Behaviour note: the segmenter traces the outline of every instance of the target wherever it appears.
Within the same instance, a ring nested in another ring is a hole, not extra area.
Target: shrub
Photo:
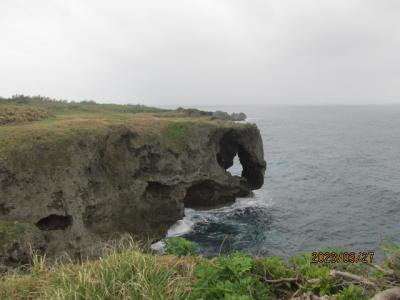
[[[393,269],[397,277],[400,278],[400,244],[397,243],[393,240],[389,238],[385,238],[382,245],[383,252],[384,250],[386,264],[387,264],[389,268]]]
[[[165,246],[165,253],[167,254],[180,256],[195,255],[196,253],[196,249],[194,243],[190,241],[180,237],[173,237],[168,239],[167,238],[164,242]]]
[[[295,273],[286,265],[281,261],[279,257],[266,257],[262,262],[262,264],[264,271],[265,276],[270,279],[276,279],[294,277]]]
[[[295,278],[296,274],[287,264],[283,263],[279,257],[269,257],[265,258],[258,258],[255,272],[263,278],[267,280],[281,280],[287,278]],[[280,294],[281,290],[280,288],[284,285],[286,289],[293,290],[297,290],[298,287],[296,283],[293,282],[289,281],[282,283],[282,285],[268,284],[268,288],[270,292],[276,294]]]
[[[326,266],[320,266],[311,264],[311,256],[308,254],[303,254],[303,255],[291,257],[290,262],[293,268],[297,275],[304,282],[302,290],[307,291],[311,291],[321,296],[331,294],[331,289],[329,281],[329,268]],[[309,282],[307,280],[318,279],[318,281]]]
[[[226,256],[219,257],[214,261],[203,260],[195,269],[196,280],[193,285],[192,290],[191,299],[239,299],[243,300],[248,299],[268,299],[268,293],[265,287],[261,282],[259,277],[252,272],[255,265],[254,259],[239,252]]]
[[[367,296],[363,294],[363,289],[359,287],[357,287],[352,284],[345,288],[336,295],[336,299],[339,300],[367,300],[368,298]]]
[[[275,257],[266,258],[258,257],[254,258],[239,252],[230,255],[207,259],[199,256],[179,257],[172,255],[165,256],[148,254],[129,239],[106,248],[100,259],[67,263],[58,262],[53,265],[47,264],[45,258],[33,253],[31,268],[22,273],[18,270],[3,277],[0,281],[0,299],[146,299],[194,300],[203,299],[247,300],[258,299],[288,299],[295,294],[301,298],[305,298],[304,292],[312,292],[311,299],[316,294],[331,294],[338,300],[365,300],[382,290],[398,285],[400,281],[393,273],[384,274],[383,280],[377,283],[377,289],[363,288],[353,285],[353,280],[331,278],[328,282],[327,267],[311,264],[309,254],[291,258],[288,264]],[[397,253],[398,245],[392,243],[390,253]],[[295,278],[296,282],[286,285],[285,278]],[[385,261],[386,265],[379,265],[388,271],[388,264],[393,262]],[[170,240],[182,241],[182,238],[174,238]],[[278,279],[270,281],[264,281],[264,279]],[[370,280],[377,280],[376,276]]]

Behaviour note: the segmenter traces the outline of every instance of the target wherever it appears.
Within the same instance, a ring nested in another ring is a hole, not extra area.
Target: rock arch
[[[219,142],[219,150],[217,154],[217,160],[220,166],[226,170],[232,166],[234,158],[237,154],[242,167],[242,177],[246,179],[248,188],[252,190],[261,188],[264,182],[264,176],[266,168],[266,163],[263,158],[263,146],[259,131],[251,127],[251,131],[247,127],[243,130],[230,130],[223,134]]]

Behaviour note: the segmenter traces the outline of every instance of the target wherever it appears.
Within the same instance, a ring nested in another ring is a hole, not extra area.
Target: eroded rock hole
[[[233,203],[235,200],[235,194],[228,189],[226,189],[215,182],[211,180],[206,180],[204,181],[196,182],[187,190],[186,195],[184,199],[184,203],[185,207],[194,208],[204,208],[213,207],[217,205],[221,205],[229,203]]]
[[[149,181],[146,190],[147,193],[149,193],[163,195],[167,195],[170,193],[171,189],[171,187],[158,182],[153,181]]]
[[[236,176],[242,176],[243,168],[240,162],[239,157],[238,155],[235,155],[232,166],[226,169],[226,171],[230,173],[231,175]]]
[[[219,164],[222,168],[226,169],[231,168],[234,163],[234,158],[238,153],[238,146],[233,142],[235,141],[231,139],[228,134],[226,134],[221,138],[220,143],[220,148],[218,153],[217,154],[217,160]]]
[[[65,216],[61,215],[55,215],[53,214],[39,220],[36,224],[37,227],[41,230],[64,230],[71,226],[72,224],[72,217],[68,215]]]
[[[224,134],[220,141],[220,148],[217,154],[217,160],[220,166],[232,175],[237,176],[243,176],[243,167],[242,165],[243,161],[240,156],[243,152],[240,147],[233,133],[227,132],[229,133]]]
[[[221,138],[219,142],[219,151],[217,154],[217,160],[219,165],[226,170],[234,166],[235,169],[235,159],[237,156],[242,168],[240,175],[247,180],[247,185],[249,189],[257,189],[261,187],[264,181],[264,174],[266,166],[265,161],[260,159],[262,156],[262,146],[258,147],[260,149],[253,149],[249,146],[252,140],[250,135],[245,132],[240,134],[234,131],[227,131]],[[231,173],[233,175],[237,175],[232,173]]]

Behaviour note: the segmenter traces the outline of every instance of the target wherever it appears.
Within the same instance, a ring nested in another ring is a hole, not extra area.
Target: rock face
[[[223,120],[238,121],[242,121],[246,120],[247,116],[243,112],[239,113],[235,113],[229,114],[226,112],[220,111],[216,111],[212,113],[212,118],[215,119]]]
[[[217,111],[213,112],[209,111],[204,111],[197,109],[189,109],[179,108],[175,111],[177,112],[181,112],[190,117],[209,117],[212,119],[228,121],[243,121],[247,118],[246,114],[242,112],[238,113],[232,113],[230,114],[226,112],[222,111]]]
[[[188,129],[189,139],[182,142],[178,148],[156,139],[146,141],[136,129],[125,126],[114,127],[101,134],[87,136],[74,140],[66,149],[67,157],[62,158],[63,164],[52,164],[46,163],[47,152],[52,150],[46,147],[31,150],[31,158],[35,164],[22,160],[0,159],[0,220],[34,224],[35,240],[43,240],[41,247],[49,256],[66,251],[72,256],[91,255],[93,247],[119,233],[130,233],[142,239],[156,240],[164,237],[169,227],[184,216],[184,207],[210,207],[233,202],[237,196],[244,196],[262,186],[266,167],[260,133],[255,125],[227,123],[223,126],[205,122],[193,122]],[[243,167],[242,177],[232,175],[225,170],[231,166],[237,154]],[[0,254],[4,257],[9,249],[3,249]]]
[[[43,254],[46,246],[46,242],[40,230],[34,224],[11,221],[0,221],[0,275],[7,270],[7,266],[15,266],[19,264],[24,264],[29,263],[31,256],[31,249],[35,249],[39,254]]]

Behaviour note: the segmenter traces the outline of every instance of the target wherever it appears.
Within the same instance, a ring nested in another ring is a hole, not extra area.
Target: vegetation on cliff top
[[[18,95],[8,99],[0,98],[0,157],[5,157],[9,160],[30,162],[30,157],[46,149],[46,161],[56,165],[62,164],[68,157],[65,152],[72,141],[79,137],[97,134],[104,134],[113,128],[119,127],[130,128],[139,134],[140,138],[147,142],[152,141],[175,144],[179,146],[186,143],[191,136],[188,124],[200,122],[211,123],[217,126],[224,126],[227,122],[216,120],[211,120],[209,116],[197,115],[188,115],[185,110],[172,111],[139,105],[98,104],[91,101],[75,102],[60,101],[38,96],[32,97]]]
[[[23,107],[16,105],[8,105],[2,104],[0,111],[0,125],[4,125],[4,124],[21,122],[36,121],[46,118],[51,116],[50,112],[46,110],[38,108],[28,107]]]
[[[93,101],[69,102],[62,100],[58,100],[40,96],[35,96],[15,95],[10,98],[0,98],[0,104],[5,106],[18,107],[22,108],[25,107],[29,107],[33,109],[43,110],[55,115],[72,113],[76,112],[85,113],[131,113],[154,112],[161,112],[166,110],[153,107],[144,106],[139,104],[135,105],[129,104],[124,105],[116,104],[100,104]],[[19,121],[31,121],[28,119],[24,120],[20,119]]]
[[[69,103],[65,101],[59,101],[41,97],[30,97],[18,95],[8,99],[0,99],[0,137],[2,141],[0,145],[0,154],[9,154],[16,150],[26,150],[30,151],[34,145],[44,146],[51,144],[54,149],[62,149],[70,142],[71,138],[96,131],[104,130],[104,128],[114,125],[119,125],[131,122],[145,126],[153,117],[152,113],[160,112],[161,110],[140,105],[130,105],[96,104],[92,102]]]
[[[311,263],[310,254],[292,257],[287,263],[276,257],[254,257],[238,252],[225,256],[220,256],[210,259],[194,255],[191,243],[180,238],[166,242],[166,255],[158,255],[145,251],[129,240],[116,246],[105,249],[104,254],[100,259],[78,263],[57,263],[52,266],[48,266],[44,257],[33,255],[32,264],[28,272],[22,274],[17,272],[6,275],[0,280],[0,299],[242,299],[308,299],[305,295],[315,295],[315,300],[325,295],[330,297],[325,299],[350,300],[355,299],[368,299],[379,291],[400,285],[400,246],[390,243],[385,246],[385,260],[380,264],[349,264],[319,265]]]

